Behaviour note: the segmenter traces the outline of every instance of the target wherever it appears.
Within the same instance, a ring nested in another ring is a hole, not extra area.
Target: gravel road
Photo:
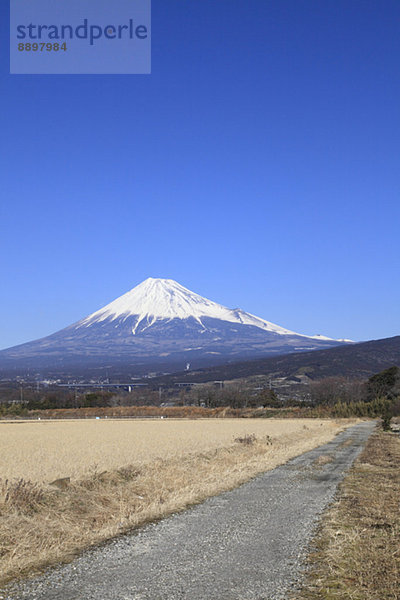
[[[191,509],[142,528],[133,534],[122,537],[85,554],[69,565],[58,567],[33,580],[10,588],[4,597],[11,600],[263,600],[284,599],[291,588],[301,579],[301,568],[307,548],[320,514],[332,500],[338,484],[359,453],[376,424],[369,422],[353,426],[337,436],[332,442],[306,453],[234,490],[210,499]]]

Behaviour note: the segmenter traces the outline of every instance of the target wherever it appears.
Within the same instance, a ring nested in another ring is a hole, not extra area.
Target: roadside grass
[[[67,561],[83,550],[131,530],[138,526],[184,509],[209,497],[238,486],[260,473],[273,468],[300,454],[329,441],[340,431],[352,425],[355,421],[307,422],[306,426],[296,420],[298,430],[271,437],[266,423],[264,432],[251,433],[251,423],[246,421],[248,429],[240,435],[235,435],[222,447],[211,447],[201,450],[189,444],[173,455],[167,453],[165,458],[156,457],[149,461],[138,460],[129,465],[104,469],[101,464],[89,474],[83,469],[80,476],[68,478],[64,475],[54,483],[17,478],[0,481],[0,582],[2,586],[12,579],[36,573],[48,566]],[[43,428],[38,424],[42,431],[44,447],[49,424]],[[147,443],[161,445],[161,435],[159,440],[154,438]],[[16,425],[16,430],[20,436],[25,425]],[[175,424],[171,422],[171,433]],[[180,442],[176,437],[175,446]],[[142,422],[143,428],[149,424]],[[285,422],[288,428],[291,422]]]
[[[400,599],[400,436],[380,431],[372,435],[364,450],[341,485],[337,499],[324,519],[313,543],[314,549],[309,558],[309,568],[303,588],[295,597],[298,600],[393,600]]]

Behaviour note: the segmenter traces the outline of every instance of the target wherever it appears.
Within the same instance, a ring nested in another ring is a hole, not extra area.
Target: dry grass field
[[[313,544],[314,549],[309,559],[309,572],[301,592],[295,596],[296,600],[398,600],[400,596],[400,514],[399,510],[400,490],[400,439],[397,434],[380,432],[374,434],[369,440],[365,448],[341,486],[335,502],[323,520]]]
[[[133,464],[144,464],[159,459],[168,459],[207,452],[232,445],[235,438],[253,433],[258,438],[268,435],[280,442],[273,455],[296,443],[300,453],[310,445],[320,444],[337,429],[339,421],[309,419],[305,420],[240,420],[236,419],[187,421],[162,419],[156,420],[99,420],[67,421],[0,422],[0,472],[3,479],[20,478],[43,483],[59,478],[68,477],[75,479],[85,477],[96,471],[112,470]]]
[[[0,582],[41,569],[45,566],[69,559],[83,549],[151,520],[157,519],[245,482],[257,474],[284,463],[291,458],[328,441],[356,420],[281,420],[239,419],[197,420],[114,421],[108,420],[72,421],[0,422]],[[56,485],[51,485],[54,479],[70,478]]]

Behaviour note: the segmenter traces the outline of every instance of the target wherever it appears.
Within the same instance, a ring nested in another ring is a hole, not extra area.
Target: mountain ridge
[[[365,379],[385,369],[395,366],[400,367],[400,335],[391,337],[307,352],[288,354],[237,362],[232,362],[221,365],[207,367],[192,371],[172,374],[154,379],[153,385],[173,384],[177,381],[185,383],[205,383],[216,380],[223,381],[252,377],[262,375],[266,377],[291,379],[305,376],[310,381],[324,379],[328,377],[343,377],[351,379]]]
[[[139,376],[146,372],[146,364],[173,364],[176,369],[190,361],[197,365],[221,363],[225,360],[235,360],[311,350],[339,345],[346,342],[321,336],[305,336],[255,316],[240,309],[230,309],[193,292],[171,279],[148,278],[130,291],[98,310],[77,322],[46,337],[0,351],[0,369],[18,367],[31,369],[49,367],[64,371],[76,366],[116,363],[128,363]]]

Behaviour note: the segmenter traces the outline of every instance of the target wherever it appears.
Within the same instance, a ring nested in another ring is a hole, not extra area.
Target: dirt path
[[[304,553],[320,514],[332,499],[338,484],[361,450],[374,427],[375,423],[361,423],[340,434],[331,442],[290,461],[285,465],[258,477],[241,487],[213,498],[194,508],[143,528],[134,534],[123,537],[84,555],[70,564],[53,570],[35,580],[10,588],[3,597],[12,600],[264,600],[283,599],[291,587],[299,580]]]

